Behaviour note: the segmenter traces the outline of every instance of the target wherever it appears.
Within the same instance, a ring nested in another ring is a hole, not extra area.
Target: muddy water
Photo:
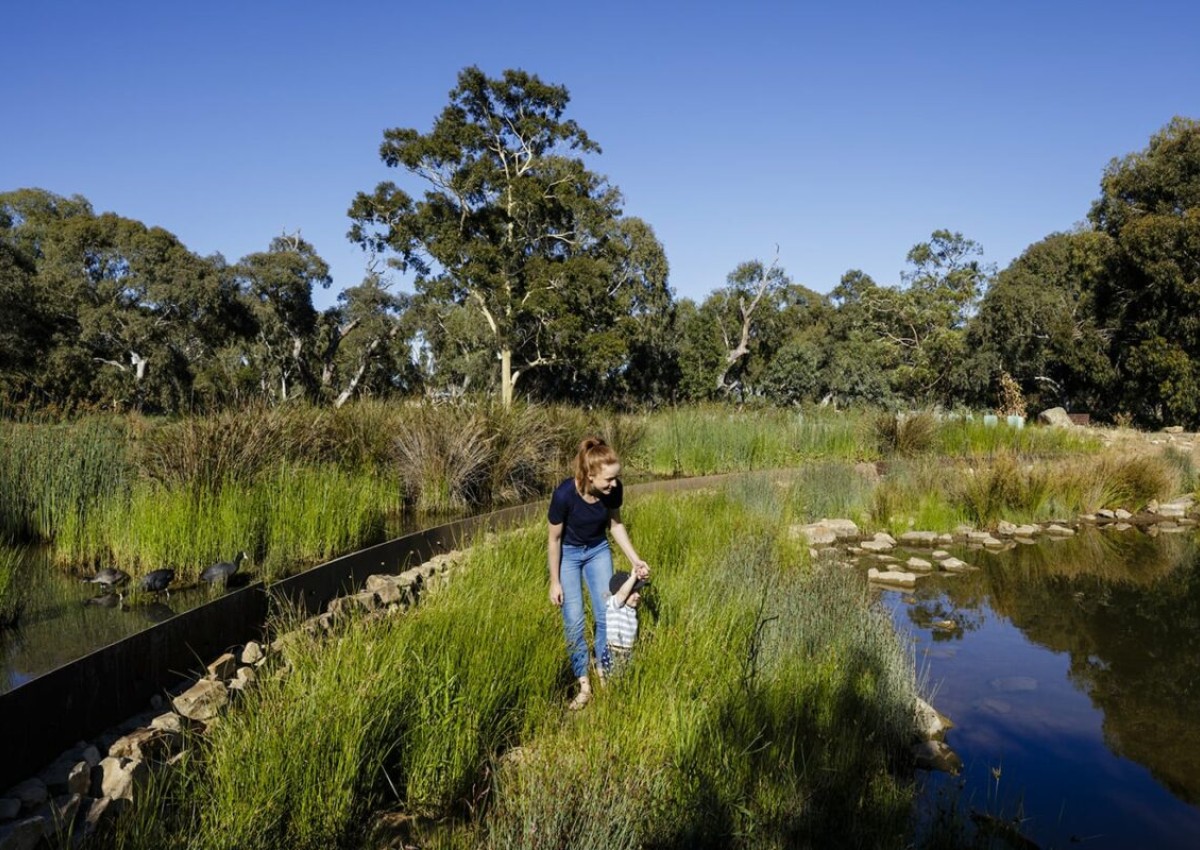
[[[982,827],[997,836],[991,846],[1018,846],[1023,837],[1043,847],[1137,848],[1200,848],[1200,558],[1195,537],[1091,530],[1069,541],[1048,541],[995,554],[976,551],[955,553],[981,568],[966,575],[925,577],[914,592],[882,591],[881,599],[914,643],[918,666],[934,695],[932,702],[956,724],[945,740],[964,760],[961,777],[929,776],[922,801],[927,825],[941,830]],[[959,818],[938,817],[956,810]]]

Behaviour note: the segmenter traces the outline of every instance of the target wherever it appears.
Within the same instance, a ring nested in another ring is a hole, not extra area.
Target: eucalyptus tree
[[[264,395],[283,401],[296,396],[318,397],[320,384],[317,375],[319,314],[312,301],[314,286],[328,288],[332,283],[328,265],[319,255],[313,246],[297,234],[286,234],[274,238],[266,251],[253,253],[242,258],[235,269],[239,284],[253,312],[257,328],[255,344],[247,356],[258,370],[261,391]],[[335,328],[327,331],[335,336],[340,332]]]
[[[1146,149],[1109,162],[1101,181],[1101,195],[1092,206],[1089,217],[1096,228],[1116,241],[1107,272],[1097,283],[1094,293],[1097,322],[1112,332],[1110,357],[1117,370],[1121,405],[1142,424],[1200,424],[1200,121],[1177,117],[1151,137]]]
[[[1105,415],[1112,413],[1114,369],[1108,354],[1110,331],[1097,323],[1094,307],[1094,292],[1105,276],[1116,244],[1108,235],[1088,228],[1068,233],[1055,233],[1032,245],[995,277],[967,330],[967,346],[986,373],[995,377],[1005,371],[1014,377],[1029,403],[1036,408],[1058,406]],[[990,399],[980,391],[968,400],[975,405],[986,405]]]
[[[9,235],[5,240],[35,272],[28,282],[30,316],[39,316],[38,363],[26,363],[41,403],[67,407],[82,405],[171,411],[187,404],[194,375],[230,331],[229,315],[236,312],[234,288],[211,261],[194,255],[170,232],[110,213],[96,215],[83,198],[66,199],[41,190],[25,190],[0,196]]]
[[[448,103],[427,134],[407,127],[386,130],[379,154],[388,167],[402,168],[426,187],[419,200],[390,181],[379,184],[372,194],[358,193],[350,208],[351,239],[371,251],[394,253],[393,264],[414,274],[417,294],[430,303],[468,307],[483,318],[491,352],[500,363],[500,391],[505,404],[511,403],[515,384],[529,370],[563,365],[606,344],[587,321],[575,328],[560,326],[578,291],[598,293],[608,286],[612,265],[606,258],[621,212],[621,195],[604,177],[589,170],[581,157],[601,149],[575,121],[563,117],[570,98],[566,87],[549,84],[522,70],[507,70],[498,78],[489,78],[476,66],[461,71]]]
[[[385,276],[372,264],[359,286],[347,288],[339,294],[337,307],[322,314],[321,353],[321,392],[331,397],[335,407],[340,407],[356,395],[389,395],[395,393],[410,394],[419,388],[420,380],[410,354],[416,328],[412,321],[411,295],[393,292]]]
[[[969,363],[965,341],[965,327],[993,271],[979,261],[983,248],[956,232],[936,230],[927,242],[919,243],[910,250],[906,258],[911,268],[901,274],[903,286],[866,288],[862,300],[877,338],[893,348],[896,361],[891,377],[893,389],[903,397],[919,402],[952,401],[982,377],[964,371],[964,365]]]

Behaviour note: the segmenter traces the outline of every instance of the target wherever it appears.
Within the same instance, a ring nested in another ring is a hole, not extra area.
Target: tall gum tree
[[[1112,332],[1111,359],[1116,368],[1123,406],[1140,424],[1200,424],[1200,121],[1177,117],[1152,137],[1146,149],[1109,162],[1101,182],[1102,196],[1094,203],[1089,216],[1095,227],[1115,240],[1117,246],[1108,270],[1094,290],[1097,321]]]
[[[620,192],[587,168],[579,155],[601,150],[574,121],[562,118],[570,97],[565,86],[551,85],[522,70],[507,70],[497,79],[487,77],[477,66],[463,69],[445,107],[428,133],[402,128],[386,130],[379,154],[387,166],[402,168],[428,185],[419,201],[391,182],[380,183],[372,194],[358,193],[350,208],[350,239],[372,252],[394,252],[392,264],[414,274],[418,294],[430,300],[471,306],[484,318],[501,371],[501,398],[510,405],[515,385],[525,370],[562,363],[563,352],[553,345],[553,325],[565,300],[560,291],[605,272],[596,255],[620,215]]]

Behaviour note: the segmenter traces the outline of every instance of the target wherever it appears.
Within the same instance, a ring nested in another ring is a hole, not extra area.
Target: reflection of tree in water
[[[974,631],[981,627],[983,620],[978,597],[964,602],[961,593],[956,601],[951,601],[946,593],[930,583],[922,583],[906,597],[905,613],[908,619],[917,629],[930,632],[933,641],[961,640],[966,631]],[[938,625],[951,620],[957,628],[949,629]]]
[[[987,569],[982,573],[992,609],[1011,620],[1032,642],[1069,655],[1071,678],[1103,713],[1106,743],[1115,752],[1140,763],[1175,794],[1190,803],[1200,803],[1200,726],[1196,725],[1200,675],[1200,565],[1194,536],[1167,534],[1154,539],[1137,532],[1092,532],[1070,540],[1022,547],[987,559]],[[970,586],[950,584],[945,592],[956,605],[969,604],[957,594]]]

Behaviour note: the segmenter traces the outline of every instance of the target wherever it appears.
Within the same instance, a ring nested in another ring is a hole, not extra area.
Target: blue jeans
[[[597,660],[606,670],[607,641],[606,634],[605,601],[613,571],[611,551],[607,539],[589,546],[563,545],[560,569],[560,579],[563,589],[562,613],[566,640],[574,675],[578,678],[586,676],[588,669],[588,649],[584,634],[585,622],[582,591],[583,582],[587,584],[595,627],[594,647]]]

